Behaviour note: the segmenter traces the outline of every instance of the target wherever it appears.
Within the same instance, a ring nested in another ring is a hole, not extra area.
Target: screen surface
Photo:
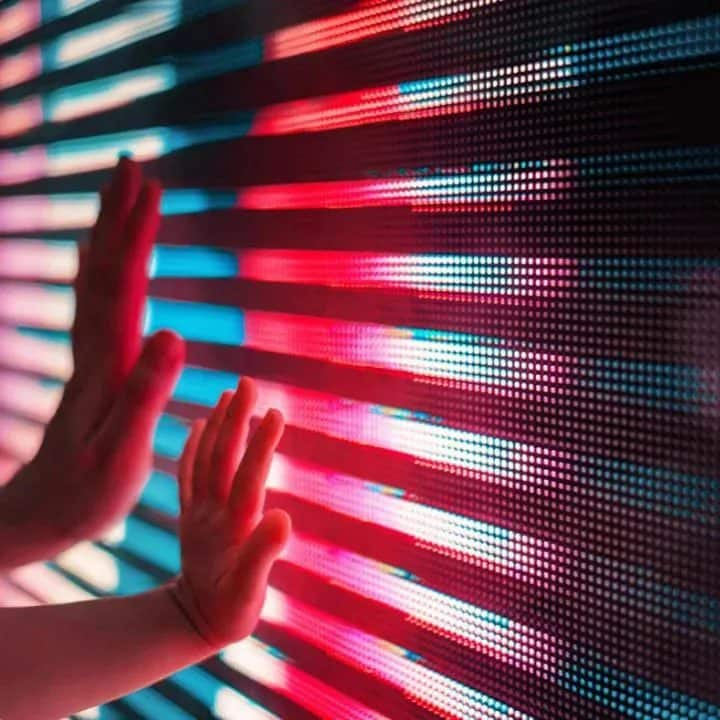
[[[289,423],[271,475],[268,503],[293,514],[294,539],[274,571],[262,619],[252,637],[199,666],[83,716],[104,718],[344,718],[541,720],[720,718],[720,492],[718,442],[720,403],[719,121],[715,97],[720,77],[720,13],[713,2],[530,0],[237,0],[191,1],[23,0],[0,3],[0,458],[5,476],[33,454],[69,371],[75,243],[95,221],[99,189],[121,152],[129,152],[163,183],[163,222],[153,256],[145,332],[169,327],[188,340],[187,365],[156,431],[153,471],[135,512],[105,539],[69,550],[48,565],[23,569],[8,580],[6,590],[15,600],[54,601],[144,591],[178,571],[176,464],[192,419],[200,417],[244,374],[257,378],[261,411],[278,406]]]

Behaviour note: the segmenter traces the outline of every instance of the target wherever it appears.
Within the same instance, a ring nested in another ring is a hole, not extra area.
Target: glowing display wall
[[[145,590],[177,572],[175,465],[192,419],[202,415],[243,373],[258,378],[260,407],[279,406],[289,423],[271,478],[270,504],[290,510],[296,533],[273,575],[267,605],[253,637],[205,663],[83,717],[280,719],[707,720],[720,718],[720,122],[715,106],[720,73],[720,12],[714,2],[643,0],[141,0],[20,0],[0,3],[0,410],[0,471],[6,476],[33,452],[69,373],[75,241],[95,221],[99,189],[120,152],[130,152],[164,185],[162,230],[152,260],[146,331],[171,327],[188,340],[188,363],[156,432],[154,469],[136,512],[106,539],[77,546],[46,566],[22,569],[5,584],[12,601],[59,600]]]

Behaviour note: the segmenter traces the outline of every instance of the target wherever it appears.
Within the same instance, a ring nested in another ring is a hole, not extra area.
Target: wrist
[[[219,652],[227,643],[216,637],[213,631],[204,620],[189,586],[182,576],[164,587],[168,596],[175,607],[177,612],[182,615],[189,630],[195,636],[206,646],[209,655]]]

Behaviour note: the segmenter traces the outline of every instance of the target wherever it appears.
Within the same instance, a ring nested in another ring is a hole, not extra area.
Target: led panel
[[[77,242],[95,221],[99,189],[121,153],[130,153],[163,183],[162,228],[151,260],[144,332],[171,327],[188,341],[187,364],[156,430],[152,472],[136,510],[103,540],[77,545],[49,563],[19,570],[0,584],[5,603],[20,604],[142,592],[178,572],[176,464],[191,422],[245,374],[257,378],[260,412],[279,406],[289,423],[270,477],[268,503],[291,512],[296,532],[277,568],[254,636],[201,665],[78,717],[119,718],[558,720],[720,720],[720,135],[713,99],[720,76],[720,10],[712,1],[530,0],[140,0],[18,0],[0,5],[0,328],[0,472],[6,478],[35,451],[72,367],[69,343]]]

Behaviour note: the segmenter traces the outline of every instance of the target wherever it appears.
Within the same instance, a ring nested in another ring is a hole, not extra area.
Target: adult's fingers
[[[98,430],[92,442],[95,455],[101,460],[114,456],[119,457],[134,453],[145,452],[150,445],[157,420],[171,394],[183,365],[184,355],[184,344],[181,338],[168,331],[160,331],[148,340],[141,355],[104,421]]]
[[[140,165],[126,156],[119,160],[114,172],[108,193],[106,211],[96,227],[96,236],[92,238],[104,250],[116,248],[131,212],[136,203],[142,184],[142,171]]]
[[[243,537],[254,525],[264,503],[265,484],[275,450],[284,431],[283,417],[278,410],[270,409],[256,430],[250,442],[234,479],[230,499],[229,508],[232,513],[239,539]]]
[[[218,434],[224,421],[227,409],[231,402],[233,395],[233,391],[226,391],[222,394],[208,420],[197,451],[193,471],[193,498],[199,501],[207,497],[209,489],[209,478],[212,467],[212,458]]]
[[[144,184],[128,220],[121,250],[117,257],[117,266],[114,271],[118,286],[109,299],[111,304],[107,308],[107,321],[113,329],[111,340],[112,346],[113,372],[118,376],[123,377],[136,360],[141,345],[143,312],[146,300],[148,281],[148,266],[153,244],[157,234],[160,221],[159,210],[161,194],[160,185],[154,181],[149,181]]]
[[[79,242],[77,244],[77,273],[73,284],[75,297],[75,314],[72,329],[72,345],[74,361],[76,366],[81,355],[82,351],[83,342],[87,342],[87,333],[85,329],[86,301],[88,266],[88,258],[89,248],[87,244]]]
[[[248,435],[249,423],[256,402],[257,394],[255,383],[249,377],[243,377],[240,382],[236,392],[227,410],[226,416],[218,435],[212,458],[209,482],[209,490],[218,499],[223,502],[228,499],[233,476],[239,465]]]

